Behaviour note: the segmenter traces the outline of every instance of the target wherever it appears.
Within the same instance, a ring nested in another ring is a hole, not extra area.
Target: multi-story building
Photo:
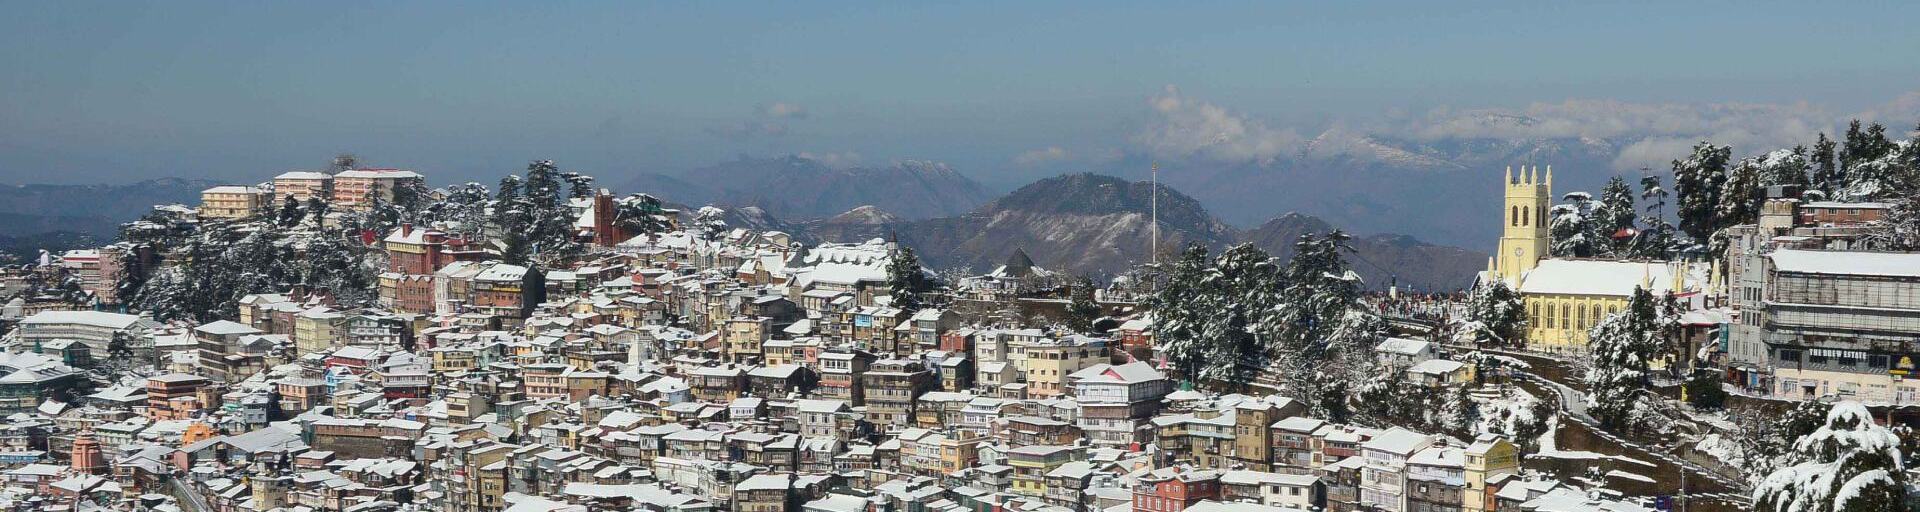
[[[332,207],[345,210],[363,210],[371,207],[372,202],[375,197],[384,202],[392,202],[395,197],[395,190],[403,186],[424,185],[424,177],[414,172],[396,169],[353,169],[333,175]]]
[[[1198,470],[1183,466],[1157,468],[1140,476],[1134,487],[1132,509],[1137,512],[1182,512],[1203,500],[1218,500],[1221,494],[1220,472],[1210,470]]]
[[[288,195],[303,204],[312,198],[331,199],[332,182],[333,176],[324,172],[308,171],[291,171],[275,176],[272,181],[273,191],[273,200],[284,200]]]
[[[263,213],[270,207],[269,194],[264,189],[250,186],[216,186],[203,191],[201,195],[201,205],[199,209],[199,216],[204,219],[245,219]]]
[[[1360,501],[1361,505],[1388,512],[1404,512],[1408,510],[1407,491],[1407,462],[1417,453],[1433,445],[1433,437],[1396,426],[1375,436],[1361,445],[1365,461],[1362,471],[1361,496]]]
[[[1125,447],[1147,440],[1146,422],[1161,409],[1162,400],[1172,389],[1171,382],[1146,362],[1134,362],[1122,365],[1098,364],[1070,374],[1069,378],[1081,410],[1076,423],[1094,445]]]
[[[1757,313],[1759,340],[1765,344],[1773,376],[1775,396],[1804,400],[1835,395],[1847,399],[1904,404],[1920,402],[1920,384],[1904,377],[1913,376],[1920,357],[1920,304],[1920,253],[1881,253],[1780,249],[1768,254],[1764,262],[1765,287],[1760,290],[1758,311],[1742,310],[1741,324],[1749,324],[1748,314]]]
[[[868,421],[876,425],[904,427],[912,425],[917,398],[922,394],[933,389],[935,385],[935,377],[920,361],[908,359],[881,359],[873,362],[868,371],[861,376]]]
[[[1483,434],[1464,449],[1462,507],[1465,512],[1484,512],[1498,509],[1495,494],[1498,490],[1492,483],[1504,475],[1516,475],[1519,468],[1518,450],[1512,443],[1497,435]]]
[[[147,415],[154,420],[178,420],[187,419],[201,407],[198,398],[200,390],[211,383],[210,379],[198,375],[176,373],[149,377],[147,388],[148,406]]]
[[[1046,492],[1045,478],[1047,474],[1069,462],[1084,459],[1085,449],[1080,447],[1060,445],[1034,445],[1015,448],[1006,452],[1006,463],[1013,468],[1012,492],[1028,496],[1041,497]]]
[[[92,354],[111,354],[110,347],[116,338],[128,343],[145,337],[152,330],[158,327],[158,323],[133,315],[96,311],[46,311],[33,314],[20,321],[16,334],[20,342],[29,346],[61,339],[75,340],[85,344]]]
[[[1052,340],[1040,340],[1025,344],[1023,358],[1026,377],[1026,393],[1033,397],[1049,397],[1065,395],[1068,390],[1067,377],[1075,372],[1109,361],[1107,339],[1075,335]]]

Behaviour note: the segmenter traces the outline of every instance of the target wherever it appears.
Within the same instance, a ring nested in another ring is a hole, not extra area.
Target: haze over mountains
[[[712,204],[726,207],[730,226],[789,231],[806,241],[857,241],[893,235],[917,249],[931,267],[988,270],[1022,248],[1043,268],[1110,276],[1148,258],[1151,184],[1108,175],[1078,172],[1038,180],[997,198],[967,176],[936,162],[906,162],[881,167],[836,169],[813,159],[788,156],[762,159],[743,158],[674,175],[600,176],[618,192],[648,192],[682,207]],[[1172,254],[1191,241],[1216,249],[1246,241],[1286,258],[1299,235],[1342,228],[1354,234],[1354,268],[1375,289],[1394,282],[1426,291],[1461,288],[1485,263],[1486,255],[1478,250],[1430,244],[1421,225],[1446,225],[1445,219],[1395,217],[1452,214],[1474,225],[1498,178],[1470,180],[1443,194],[1452,180],[1465,181],[1466,167],[1435,163],[1418,171],[1354,162],[1294,167],[1197,167],[1162,171],[1160,206],[1162,254]],[[127,185],[36,185],[0,187],[0,238],[0,243],[60,248],[75,240],[111,241],[119,223],[136,218],[158,203],[197,204],[199,191],[216,183],[163,178]],[[1411,226],[1417,235],[1381,234],[1381,225]],[[1244,231],[1223,218],[1256,219]],[[1411,198],[1399,203],[1368,199],[1382,196]],[[1367,175],[1379,176],[1379,184],[1365,185]]]

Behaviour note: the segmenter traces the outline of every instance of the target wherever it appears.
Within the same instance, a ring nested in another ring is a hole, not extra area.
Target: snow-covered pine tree
[[[1604,229],[1594,219],[1599,205],[1587,192],[1571,192],[1562,196],[1566,203],[1554,205],[1549,212],[1551,244],[1550,254],[1557,257],[1598,257],[1610,255],[1612,243],[1600,232]]]
[[[634,193],[623,198],[617,203],[614,222],[628,233],[635,235],[653,235],[667,231],[671,226],[660,200],[648,194]]]
[[[1100,317],[1102,311],[1095,299],[1094,294],[1096,286],[1090,277],[1083,275],[1077,279],[1070,292],[1070,299],[1066,311],[1066,324],[1068,328],[1076,332],[1085,333],[1091,332],[1095,321]]]
[[[1638,212],[1633,191],[1626,181],[1618,176],[1613,176],[1603,188],[1594,220],[1597,231],[1605,236],[1612,247],[1611,254],[1621,254],[1630,250],[1633,237],[1613,237],[1624,230],[1631,232],[1637,231]]]
[[[1380,320],[1360,299],[1361,283],[1357,275],[1347,268],[1342,251],[1350,251],[1347,235],[1337,230],[1322,236],[1304,234],[1296,244],[1296,252],[1282,273],[1279,305],[1259,325],[1278,346],[1278,374],[1286,391],[1307,404],[1312,415],[1343,422],[1349,411],[1349,393],[1373,372],[1369,349],[1379,340],[1382,330]]]
[[[728,227],[725,219],[726,211],[716,206],[708,205],[697,210],[693,220],[693,226],[702,237],[709,242],[715,242],[727,235]]]
[[[1850,185],[1855,181],[1854,172],[1856,166],[1879,159],[1894,149],[1893,144],[1886,136],[1884,126],[1878,123],[1873,123],[1862,131],[1860,120],[1854,119],[1850,123],[1839,153],[1840,171]]]
[[[1641,199],[1647,203],[1645,207],[1644,226],[1639,236],[1634,239],[1631,254],[1636,257],[1662,260],[1670,259],[1674,242],[1674,227],[1664,218],[1664,210],[1669,193],[1662,185],[1659,175],[1648,175],[1641,178]]]
[[[289,194],[284,196],[281,206],[278,211],[277,218],[277,222],[280,227],[285,228],[294,226],[298,224],[305,214],[300,207],[300,203],[294,195]]]
[[[1586,401],[1590,413],[1609,428],[1623,426],[1630,413],[1640,407],[1650,385],[1650,367],[1652,359],[1660,353],[1666,333],[1660,318],[1656,299],[1645,289],[1636,287],[1623,310],[1604,319],[1590,330],[1588,343],[1589,357],[1584,383],[1588,386]]]
[[[1679,222],[1678,229],[1696,240],[1707,240],[1717,229],[1715,220],[1732,148],[1728,146],[1716,146],[1709,142],[1703,141],[1695,146],[1690,156],[1683,160],[1673,160],[1674,191]]]
[[[1913,193],[1904,197],[1893,200],[1885,218],[1875,226],[1867,238],[1868,243],[1875,248],[1897,251],[1920,251],[1920,193]]]
[[[1808,190],[1816,190],[1830,195],[1846,186],[1843,177],[1840,173],[1837,161],[1837,144],[1822,132],[1818,136],[1817,140],[1809,156],[1811,167],[1811,174],[1809,178]]]
[[[1718,204],[1716,208],[1714,224],[1717,228],[1721,228],[1754,222],[1757,218],[1759,210],[1755,192],[1763,185],[1762,179],[1763,167],[1762,160],[1755,158],[1746,158],[1729,168],[1720,190],[1717,194]]]
[[[1769,153],[1760,159],[1761,174],[1760,186],[1788,185],[1805,187],[1809,185],[1808,169],[1809,165],[1807,150],[1804,146],[1796,146],[1790,149],[1780,149]]]
[[[1201,378],[1226,383],[1235,387],[1244,387],[1268,366],[1273,350],[1270,339],[1259,330],[1259,324],[1278,304],[1280,285],[1280,269],[1269,254],[1251,244],[1239,244],[1222,253],[1205,279],[1204,288],[1215,295],[1213,317],[1209,323],[1208,336],[1214,345],[1211,363],[1202,369]]]
[[[1517,345],[1525,328],[1524,306],[1521,297],[1503,281],[1496,281],[1473,290],[1468,303],[1468,319],[1478,324],[1480,332],[1476,333],[1476,339],[1479,343],[1506,346]]]
[[[567,172],[562,174],[562,179],[568,184],[568,197],[572,199],[579,199],[592,197],[595,193],[593,176],[583,174],[575,172]]]
[[[1843,200],[1867,201],[1901,197],[1920,189],[1920,145],[1911,140],[1904,140],[1896,143],[1889,143],[1890,148],[1878,158],[1856,163],[1847,169],[1849,184],[1839,194]]]
[[[1793,443],[1789,465],[1775,470],[1757,485],[1752,496],[1758,510],[1780,512],[1862,512],[1899,510],[1906,507],[1907,483],[1900,439],[1892,430],[1875,424],[1872,415],[1864,405],[1852,400],[1834,404],[1821,427]]]
[[[925,269],[920,264],[916,254],[910,247],[902,246],[891,257],[887,267],[889,291],[892,306],[909,312],[916,311],[922,306],[920,295],[930,289]]]
[[[1196,381],[1211,354],[1206,335],[1210,318],[1208,298],[1203,289],[1203,281],[1210,268],[1208,251],[1204,245],[1191,244],[1182,252],[1180,257],[1165,274],[1156,292],[1147,298],[1146,304],[1152,313],[1152,326],[1156,343],[1164,354],[1178,377],[1189,382]]]

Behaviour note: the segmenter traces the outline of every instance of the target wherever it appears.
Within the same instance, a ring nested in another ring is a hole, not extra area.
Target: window
[[[1875,369],[1887,369],[1889,362],[1889,357],[1884,355],[1870,355],[1867,357],[1868,367]]]
[[[1815,352],[1808,354],[1807,362],[1811,364],[1823,364],[1827,363],[1828,357],[1819,352]]]
[[[1783,349],[1778,352],[1779,361],[1796,363],[1800,362],[1801,354],[1799,350],[1791,349]]]

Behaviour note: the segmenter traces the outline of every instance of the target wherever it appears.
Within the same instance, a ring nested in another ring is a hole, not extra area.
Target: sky
[[[353,152],[370,164],[417,169],[438,182],[490,179],[541,158],[609,180],[644,172],[676,172],[742,156],[808,155],[844,167],[912,159],[943,161],[987,183],[1009,183],[1138,155],[1258,160],[1293,151],[1305,140],[1332,128],[1419,138],[1466,137],[1461,112],[1497,112],[1541,118],[1569,133],[1606,132],[1645,143],[1643,158],[1623,149],[1621,168],[1658,160],[1697,137],[1718,136],[1756,145],[1783,143],[1863,113],[1908,128],[1920,113],[1919,2],[1833,5],[1787,2],[918,2],[119,2],[0,2],[0,152],[0,183],[114,183],[166,176],[242,181],[322,166],[336,153]]]

